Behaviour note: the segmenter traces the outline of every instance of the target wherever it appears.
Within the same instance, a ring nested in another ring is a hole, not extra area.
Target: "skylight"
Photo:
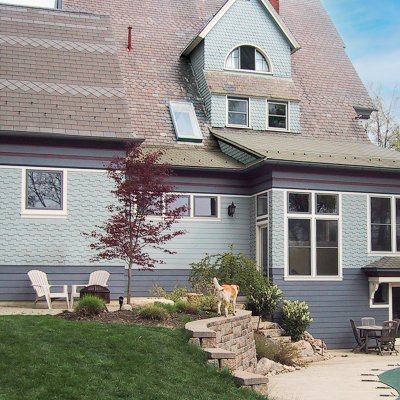
[[[176,135],[178,141],[195,142],[202,142],[202,134],[200,128],[194,109],[193,104],[188,102],[184,102],[170,101],[169,106],[171,115],[175,129]]]

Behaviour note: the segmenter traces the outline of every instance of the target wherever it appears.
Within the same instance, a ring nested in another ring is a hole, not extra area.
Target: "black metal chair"
[[[383,355],[383,352],[389,352],[391,356],[392,352],[399,354],[395,347],[396,336],[399,323],[395,321],[384,321],[382,325],[382,333],[380,337],[376,338],[377,345],[378,349],[377,354]]]
[[[357,344],[352,350],[352,352],[360,351],[366,345],[365,340],[365,338],[361,337],[356,327],[354,320],[350,319],[350,323],[352,328],[354,337],[357,343]]]

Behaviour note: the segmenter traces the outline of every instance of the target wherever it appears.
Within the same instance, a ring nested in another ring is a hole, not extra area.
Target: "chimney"
[[[279,6],[280,0],[269,0],[272,5],[278,14],[279,14]]]

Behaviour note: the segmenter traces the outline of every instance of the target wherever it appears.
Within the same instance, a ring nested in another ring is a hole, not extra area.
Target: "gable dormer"
[[[283,22],[270,2],[266,0],[229,0],[186,48],[182,54],[190,57],[191,62],[211,125],[215,127],[223,127],[227,126],[260,130],[279,130],[300,132],[299,97],[291,78],[291,54],[300,48],[298,43]],[[232,124],[231,121],[242,122],[238,124]],[[233,115],[237,109],[239,114]]]

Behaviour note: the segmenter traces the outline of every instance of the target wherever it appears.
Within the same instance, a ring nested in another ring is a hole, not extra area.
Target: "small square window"
[[[288,121],[287,114],[288,104],[286,103],[274,102],[268,101],[268,128],[272,128],[276,129],[287,130],[288,128]]]
[[[217,197],[199,196],[195,196],[194,199],[194,216],[197,217],[217,217],[218,215]]]
[[[257,196],[257,217],[268,215],[268,193],[264,193]]]
[[[167,205],[169,211],[170,210],[175,210],[178,208],[185,206],[186,210],[179,215],[184,216],[190,216],[190,196],[188,195],[181,195],[176,197],[174,201]]]
[[[195,113],[194,108],[192,103],[184,102],[180,102],[170,101],[169,106],[176,134],[177,139],[178,141],[197,142],[202,142],[202,135],[198,121]]]
[[[289,193],[288,196],[288,212],[293,213],[310,213],[311,209],[311,197],[309,193]]]
[[[26,172],[26,193],[25,206],[26,210],[63,210],[63,175],[62,171],[47,171],[27,169]]]
[[[248,127],[249,123],[249,117],[248,119],[249,109],[249,100],[241,98],[229,98],[227,99],[228,103],[228,125],[244,127]]]
[[[316,197],[316,208],[317,206],[316,212],[319,214],[332,214],[337,215],[339,210],[338,209],[338,195],[317,194]]]

